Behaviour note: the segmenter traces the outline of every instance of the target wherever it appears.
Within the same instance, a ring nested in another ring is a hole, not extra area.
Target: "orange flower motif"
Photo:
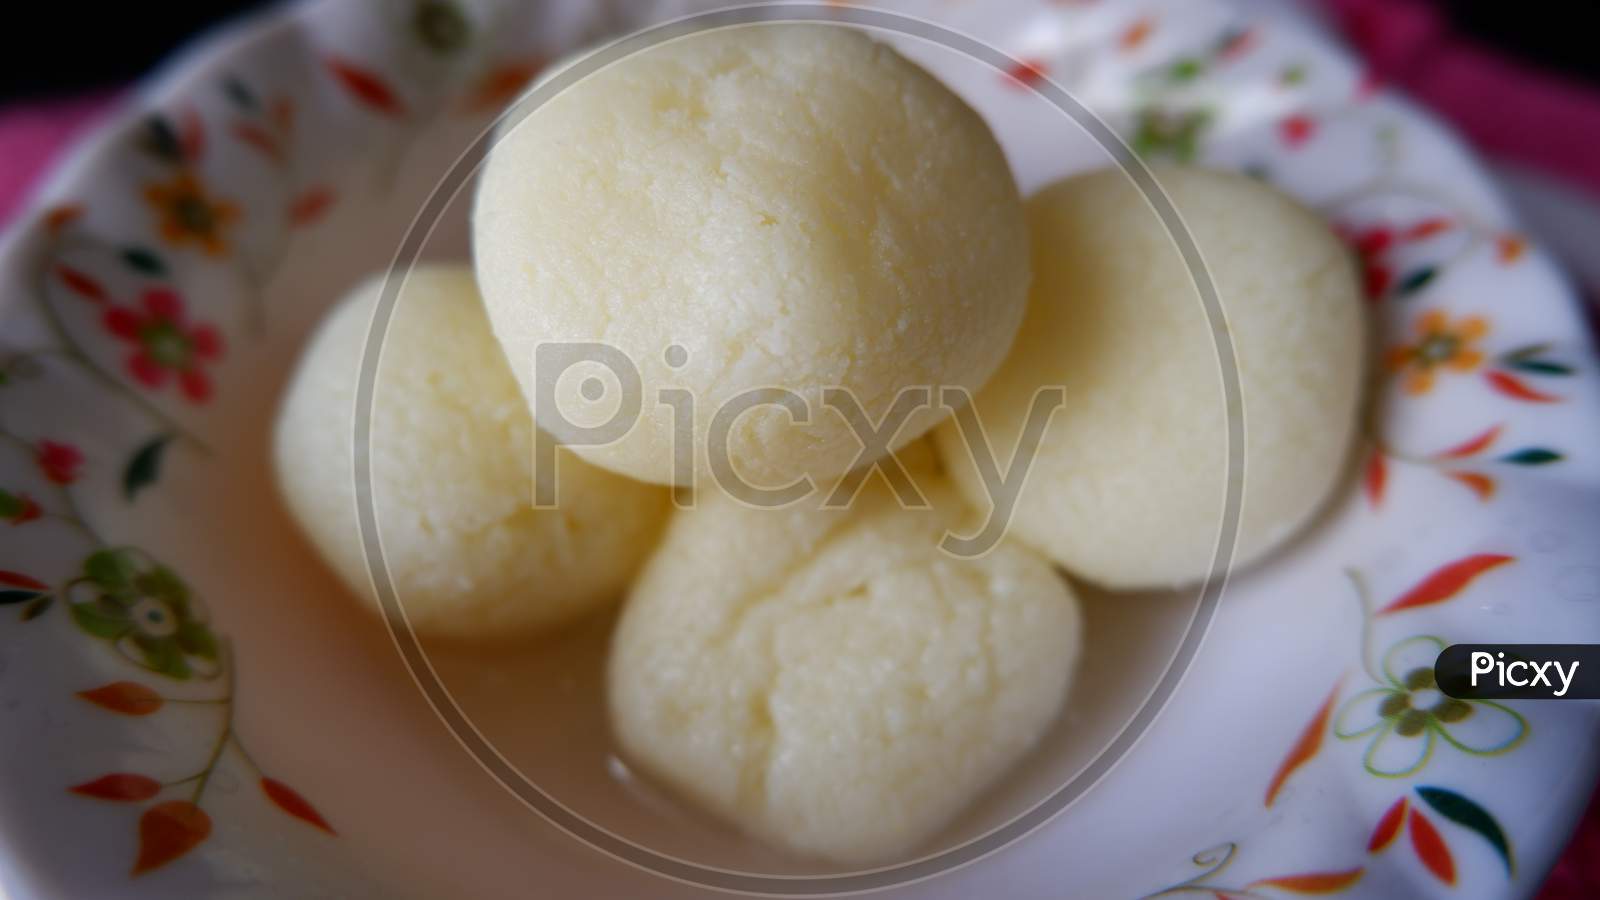
[[[160,234],[170,245],[181,246],[194,241],[209,256],[223,255],[228,249],[224,233],[239,217],[239,209],[229,201],[211,198],[191,172],[183,170],[169,183],[147,185],[144,192],[145,199],[158,211]]]
[[[1443,368],[1459,372],[1471,371],[1483,363],[1484,354],[1473,346],[1490,332],[1489,322],[1481,316],[1466,316],[1452,323],[1443,311],[1435,309],[1422,314],[1415,323],[1416,343],[1392,348],[1385,359],[1390,372],[1407,372],[1403,388],[1410,394],[1422,394],[1431,390],[1438,369]]]

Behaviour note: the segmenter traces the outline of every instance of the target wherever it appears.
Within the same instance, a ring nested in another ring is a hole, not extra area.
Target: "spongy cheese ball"
[[[533,421],[488,326],[469,266],[431,266],[414,269],[403,284],[379,357],[371,415],[370,460],[373,505],[385,559],[400,603],[418,634],[459,639],[502,639],[526,636],[617,601],[658,537],[671,508],[665,489],[628,480],[559,451],[557,508],[533,508]],[[288,510],[310,541],[354,593],[374,599],[356,518],[352,450],[356,379],[383,276],[377,276],[357,288],[328,315],[306,348],[283,400],[273,448],[277,480]]]
[[[1035,270],[1028,314],[1012,356],[975,400],[976,411],[1001,461],[1015,448],[1036,389],[1054,384],[1065,388],[1067,403],[1051,419],[1011,521],[1011,534],[1043,551],[1076,575],[1115,589],[1170,587],[1200,579],[1210,571],[1222,524],[1227,482],[1227,415],[1218,352],[1194,279],[1160,220],[1122,172],[1102,171],[1057,182],[1028,201]],[[1308,522],[1339,481],[1354,434],[1364,368],[1364,325],[1358,285],[1346,250],[1319,217],[1255,178],[1198,169],[1159,167],[1155,173],[1197,243],[1216,288],[1236,357],[1244,424],[1242,513],[1233,564],[1244,565],[1261,558]],[[935,433],[942,458],[970,501],[988,509],[986,490],[954,420]]]
[[[702,493],[694,510],[680,511],[626,601],[608,662],[612,725],[626,756],[659,781],[768,844],[800,855],[845,863],[887,862],[902,857],[935,834],[1034,745],[1061,708],[1080,645],[1080,612],[1066,582],[1034,552],[1009,543],[978,559],[953,559],[936,548],[957,503],[949,486],[929,492],[934,510],[902,509],[880,485],[869,487],[849,511],[804,507],[782,510],[748,508],[721,494]]]
[[[926,72],[855,30],[829,25],[765,24],[700,33],[650,48],[583,79],[506,131],[488,157],[476,196],[472,230],[476,265],[493,326],[543,428],[569,439],[568,422],[593,428],[618,410],[618,379],[587,363],[554,383],[551,408],[539,408],[533,359],[540,343],[599,342],[621,351],[642,376],[642,415],[629,433],[613,443],[572,447],[595,464],[656,483],[672,481],[674,408],[659,402],[661,388],[690,391],[697,403],[693,433],[697,469],[707,473],[706,437],[716,411],[753,388],[795,391],[810,405],[807,422],[791,422],[791,410],[762,404],[731,420],[726,446],[735,471],[755,485],[780,486],[805,473],[819,480],[838,475],[854,463],[860,445],[844,419],[821,403],[825,387],[847,388],[875,423],[906,385],[981,385],[1001,361],[1022,318],[1028,277],[1026,228],[1014,180],[994,138],[976,113]],[[931,408],[919,411],[898,434],[897,447],[929,430],[943,414]]]

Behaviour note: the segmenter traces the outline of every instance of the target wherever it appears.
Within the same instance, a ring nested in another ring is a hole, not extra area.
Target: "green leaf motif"
[[[1573,368],[1564,364],[1538,359],[1521,359],[1511,360],[1507,359],[1507,364],[1512,368],[1533,374],[1553,376],[1568,376],[1573,374]]]
[[[24,508],[24,503],[20,498],[6,490],[0,488],[0,518],[11,518],[20,514]]]
[[[253,110],[259,105],[255,94],[247,85],[237,78],[230,76],[223,83],[223,91],[228,98],[242,109]]]
[[[172,439],[172,435],[161,435],[145,443],[131,458],[124,471],[122,482],[125,500],[132,502],[139,491],[152,484],[159,478],[161,465],[165,451]]]
[[[188,679],[192,674],[192,670],[177,642],[169,639],[158,638],[142,634],[135,634],[132,641],[142,656],[146,666],[153,671],[178,680]]]
[[[457,4],[451,0],[424,0],[417,8],[412,25],[417,36],[426,48],[441,55],[453,54],[464,48],[472,39],[472,24]]]
[[[1168,76],[1172,82],[1187,82],[1193,80],[1203,73],[1204,67],[1202,62],[1192,57],[1188,57],[1175,61],[1168,70]]]
[[[1200,142],[1211,122],[1211,113],[1206,110],[1166,110],[1149,107],[1140,113],[1136,129],[1130,141],[1133,150],[1142,157],[1153,159],[1164,158],[1179,162],[1191,162],[1198,154]]]
[[[180,164],[183,160],[182,144],[176,131],[166,119],[159,115],[152,115],[146,121],[142,144],[143,148],[152,155],[167,162]]]
[[[84,572],[89,579],[108,591],[127,590],[133,586],[133,580],[138,571],[138,557],[134,551],[127,549],[105,549],[92,554],[84,563]]]
[[[1417,786],[1416,790],[1419,796],[1440,815],[1481,835],[1495,848],[1504,862],[1508,875],[1514,874],[1514,860],[1509,841],[1494,817],[1477,804],[1459,793],[1442,788],[1430,786]]]
[[[1528,345],[1510,351],[1503,355],[1503,359],[1509,362],[1529,359],[1543,355],[1551,349],[1551,345],[1547,343]]]
[[[1571,366],[1542,358],[1546,354],[1551,351],[1552,345],[1548,343],[1540,343],[1520,347],[1501,355],[1500,362],[1507,367],[1532,374],[1555,376],[1568,376],[1573,374],[1574,370]]]
[[[116,639],[127,633],[131,626],[126,618],[109,614],[94,603],[75,603],[70,605],[70,614],[75,625],[91,636],[104,639]]]
[[[0,605],[8,605],[29,602],[42,595],[37,591],[9,589],[0,591]]]
[[[192,622],[184,622],[175,635],[178,646],[185,654],[208,660],[217,660],[219,651],[218,643],[214,635],[208,627],[200,623]]]
[[[125,249],[122,255],[125,262],[133,268],[148,275],[159,276],[166,274],[167,269],[163,261],[153,252],[143,247],[133,246]]]
[[[1549,449],[1538,447],[1528,447],[1499,458],[1503,462],[1525,466],[1543,465],[1561,461],[1565,457],[1560,453]]]
[[[186,609],[190,596],[188,586],[170,569],[163,565],[155,564],[150,570],[140,574],[134,581],[135,587],[142,593],[159,598],[178,607]]]
[[[1425,267],[1408,274],[1400,281],[1397,287],[1398,294],[1405,295],[1417,292],[1433,281],[1437,274],[1437,269],[1433,267]]]

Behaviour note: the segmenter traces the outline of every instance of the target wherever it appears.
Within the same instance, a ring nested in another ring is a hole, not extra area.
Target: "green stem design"
[[[191,802],[198,806],[204,792],[209,784],[224,751],[231,742],[237,743],[234,739],[234,713],[235,679],[231,644],[224,640],[221,645],[220,661],[225,680],[223,696],[217,702],[224,704],[224,724],[203,767],[195,777],[196,784],[191,796]]]
[[[74,528],[87,540],[97,545],[104,543],[100,535],[78,514],[45,513],[42,518],[58,520]]]
[[[1375,449],[1385,456],[1397,461],[1421,467],[1436,469],[1445,468],[1441,461],[1433,458],[1399,450],[1390,445],[1380,437],[1374,436]]]
[[[266,332],[266,314],[265,299],[267,288],[287,257],[294,227],[293,222],[286,221],[260,260],[253,258],[241,240],[238,254],[239,270],[245,283],[244,314],[245,326],[252,337],[259,338]],[[292,128],[284,127],[270,115],[258,113],[255,121],[270,131],[284,150],[286,156],[267,160],[276,174],[281,194],[286,197],[296,197],[296,186],[299,182],[298,161],[288,151],[293,139]]]
[[[103,546],[105,541],[88,521],[74,494],[68,485],[56,484],[54,486],[66,512],[46,512],[43,517],[58,520],[75,528],[92,543]],[[34,452],[34,445],[19,435],[0,427],[0,439],[9,442],[30,454]]]
[[[1491,462],[1492,460],[1477,458],[1476,454],[1464,457],[1443,457],[1447,450],[1436,451],[1439,455],[1413,452],[1399,449],[1387,441],[1382,435],[1377,419],[1377,403],[1372,403],[1363,425],[1363,430],[1374,451],[1396,461],[1424,468],[1443,471],[1459,465],[1471,465],[1475,463]]]
[[[283,255],[282,251],[274,251],[273,260],[265,266],[258,267],[250,257],[247,251],[241,246],[239,254],[239,268],[245,282],[244,315],[246,327],[252,337],[259,338],[266,331],[264,295],[269,277],[262,273],[275,270]]]
[[[1226,896],[1243,900],[1270,900],[1266,896],[1248,889],[1227,887],[1207,881],[1224,872],[1232,863],[1238,851],[1238,843],[1230,842],[1197,853],[1192,859],[1192,863],[1203,870],[1199,873],[1184,881],[1144,896],[1141,900],[1152,900],[1163,897],[1194,895]]]
[[[217,705],[224,707],[222,727],[214,741],[201,768],[189,775],[163,783],[163,787],[171,788],[193,783],[196,787],[191,791],[190,802],[199,804],[226,750],[231,746],[243,761],[259,776],[263,771],[238,735],[234,723],[236,688],[236,678],[231,644],[224,640],[220,657],[222,670],[226,677],[223,695],[215,698],[203,699],[162,697],[164,704]]]
[[[164,788],[177,787],[195,781],[200,778],[206,773],[202,770],[188,776],[178,779],[161,783]]]
[[[255,772],[258,777],[262,776],[264,773],[261,767],[256,761],[236,732],[230,730],[230,742],[234,749],[250,768]]]
[[[1371,679],[1378,684],[1386,684],[1387,680],[1380,675],[1380,670],[1372,657],[1372,622],[1373,614],[1370,588],[1363,572],[1352,567],[1345,570],[1345,574],[1350,581],[1360,607],[1362,621],[1360,638],[1362,666]]]
[[[287,257],[294,224],[286,219],[274,239],[263,261],[255,261],[241,246],[240,265],[248,286],[248,296],[246,302],[246,322],[252,336],[259,337],[266,331],[265,295],[267,288]],[[298,181],[297,161],[291,153],[287,158],[275,164],[282,196],[295,198]],[[266,117],[281,146],[287,150],[293,141],[290,130],[279,126],[271,117]]]

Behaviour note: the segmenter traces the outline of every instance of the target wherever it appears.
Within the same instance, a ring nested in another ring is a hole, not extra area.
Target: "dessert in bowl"
[[[447,6],[319,4],[273,14],[193,55],[61,172],[5,250],[8,431],[6,589],[18,615],[4,626],[6,728],[5,884],[14,894],[145,895],[252,890],[514,894],[536,881],[558,891],[696,895],[586,849],[544,823],[480,770],[421,701],[380,622],[359,608],[284,514],[270,475],[271,418],[313,323],[357,282],[385,266],[426,193],[532,68],[615,27],[559,3],[520,9],[500,21],[488,4],[465,9],[455,29]],[[1086,8],[1020,4],[986,12],[954,6],[941,21],[1030,63],[1006,74],[939,47],[881,34],[965,99],[995,132],[1023,194],[1115,159],[1023,83],[1046,76],[1071,90],[1147,156],[1255,172],[1351,234],[1373,299],[1374,404],[1351,451],[1352,471],[1311,527],[1229,582],[1203,645],[1183,641],[1203,598],[1188,590],[1132,598],[1080,587],[1085,643],[1064,714],[1021,763],[927,846],[955,847],[1009,821],[1084,772],[1084,788],[1066,812],[1000,854],[901,890],[905,895],[1142,896],[1189,883],[1227,892],[1312,883],[1362,896],[1530,893],[1558,849],[1592,775],[1591,714],[1563,703],[1438,709],[1412,677],[1431,641],[1574,639],[1591,635],[1593,502],[1593,359],[1569,288],[1515,226],[1461,147],[1401,101],[1367,93],[1344,55],[1293,23],[1250,20],[1227,6],[1103,2]],[[615,758],[602,685],[610,623],[601,617],[541,639],[537,653],[428,644],[432,668],[481,735],[550,796],[609,831],[702,866],[787,874],[848,871],[754,843]],[[425,246],[429,258],[468,260],[468,201],[457,198]],[[168,224],[177,199],[212,210],[209,219]],[[1114,768],[1094,766],[1107,748],[1128,751]],[[153,349],[145,339],[159,332],[188,338]],[[112,622],[89,619],[106,597]]]

